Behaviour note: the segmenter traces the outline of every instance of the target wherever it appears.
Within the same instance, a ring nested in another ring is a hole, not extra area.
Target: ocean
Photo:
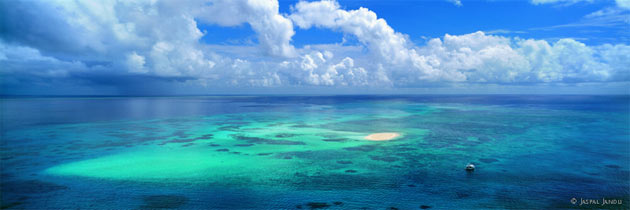
[[[5,97],[1,99],[0,183],[1,209],[334,209],[552,209],[583,208],[630,209],[630,96],[546,95],[402,95],[320,96],[240,95],[230,96],[129,97]],[[401,135],[389,141],[368,141],[364,136],[382,132],[393,132]],[[465,171],[466,164],[475,164],[475,171]]]

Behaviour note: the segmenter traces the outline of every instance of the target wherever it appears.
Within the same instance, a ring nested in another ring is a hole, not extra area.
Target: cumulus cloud
[[[146,68],[144,67],[145,61],[145,57],[143,56],[138,55],[136,52],[132,52],[132,53],[127,55],[127,62],[126,60],[127,67],[130,71],[131,72],[142,73],[146,73],[148,72]]]
[[[3,30],[0,34],[0,72],[5,82],[19,75],[42,78],[59,78],[80,75],[79,79],[93,80],[135,78],[152,78],[162,81],[177,82],[204,87],[277,87],[290,86],[415,87],[456,84],[525,84],[630,81],[630,46],[624,44],[591,46],[572,39],[561,39],[556,42],[492,35],[481,32],[458,35],[447,34],[442,37],[431,39],[421,46],[413,44],[406,35],[396,31],[374,12],[366,8],[346,11],[335,1],[299,2],[292,6],[290,14],[279,14],[278,2],[273,0],[246,0],[152,1],[0,1],[0,18]],[[247,24],[255,31],[259,46],[211,46],[199,41],[205,34],[198,27],[198,22],[227,26]],[[337,31],[356,38],[360,43],[357,47],[339,44],[311,45],[296,49],[291,43],[295,28],[308,29],[313,27]]]
[[[433,56],[440,64],[433,67],[445,72],[456,72],[464,75],[463,81],[474,82],[499,83],[534,83],[557,82],[573,83],[578,82],[593,82],[613,80],[627,80],[627,74],[628,68],[625,62],[630,56],[627,52],[630,48],[628,45],[607,45],[591,47],[572,39],[562,39],[552,43],[542,40],[511,38],[488,35],[481,32],[457,36],[446,35],[441,39],[431,39],[426,46],[419,49],[420,53],[427,56]]]
[[[295,5],[293,13],[289,16],[299,28],[307,29],[313,27],[328,28],[334,30],[338,30],[356,36],[359,41],[367,46],[370,51],[378,61],[391,66],[392,70],[402,69],[412,67],[415,71],[411,76],[418,77],[424,79],[436,79],[441,76],[439,72],[430,65],[431,59],[418,54],[406,36],[393,30],[384,19],[378,17],[374,12],[364,8],[349,11],[341,9],[338,3],[334,1],[321,1],[317,2],[300,2]]]
[[[420,49],[420,53],[434,60],[429,64],[432,68],[439,69],[446,75],[448,75],[456,81],[485,82],[508,82],[516,80],[518,72],[526,71],[524,69],[525,61],[515,50],[510,47],[510,39],[503,37],[485,35],[482,31],[470,34],[457,36],[447,34],[441,39],[431,39],[426,46]]]
[[[620,74],[619,69],[615,70],[608,61],[602,58],[602,54],[615,53],[602,48],[592,48],[572,39],[563,39],[555,43],[539,40],[524,40],[498,36],[487,35],[482,32],[460,35],[446,35],[441,39],[431,39],[425,47],[413,46],[403,34],[396,32],[382,19],[378,18],[375,13],[365,8],[349,11],[341,9],[336,1],[321,1],[319,2],[300,2],[295,5],[293,13],[289,16],[297,26],[306,29],[313,27],[327,28],[356,36],[361,43],[365,44],[381,67],[369,69],[374,74],[380,71],[380,77],[385,77],[396,86],[417,85],[429,82],[441,81],[462,82],[509,83],[564,82],[603,81]],[[618,45],[620,49],[628,45]]]
[[[181,71],[194,72],[202,72],[212,67],[212,61],[208,60],[207,55],[199,49],[198,41],[203,35],[197,27],[193,16],[186,13],[187,9],[181,5],[171,2],[133,1],[14,1],[17,6],[15,11],[5,8],[13,8],[12,5],[3,6],[10,17],[3,20],[23,19],[27,23],[10,22],[6,25],[8,33],[3,33],[2,38],[10,42],[18,43],[41,50],[43,54],[66,59],[82,60],[88,62],[95,61],[109,63],[110,66],[121,66],[132,72],[147,73],[166,76],[181,75]],[[126,69],[116,69],[121,72]]]
[[[289,16],[300,28],[307,29],[314,26],[317,27],[329,28],[335,30],[341,30],[342,32],[354,35],[363,43],[367,45],[373,53],[384,59],[393,63],[398,63],[403,62],[409,57],[409,51],[407,47],[409,44],[407,39],[403,34],[395,32],[382,18],[378,18],[375,13],[365,8],[348,11],[341,9],[338,3],[334,1],[322,1],[318,2],[300,2],[295,5],[293,13]]]
[[[295,56],[295,48],[290,44],[291,38],[294,34],[292,22],[279,13],[279,5],[277,0],[214,0],[209,2],[209,6],[204,7],[199,14],[201,20],[206,21],[224,26],[231,26],[238,25],[247,22],[257,34],[259,41],[268,53],[272,55],[291,57]]]
[[[280,64],[280,69],[289,74],[294,78],[294,81],[302,81],[308,85],[315,85],[332,86],[336,85],[343,86],[360,86],[369,85],[367,71],[362,67],[356,67],[354,61],[351,57],[346,57],[337,62],[333,61],[333,53],[326,51],[322,52],[318,51],[311,51],[310,53],[303,55],[298,59],[291,61],[286,61]]]

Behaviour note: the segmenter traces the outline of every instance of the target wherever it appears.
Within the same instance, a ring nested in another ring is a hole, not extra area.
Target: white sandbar
[[[372,141],[386,141],[391,140],[395,138],[400,136],[400,134],[399,133],[391,132],[385,132],[383,133],[373,133],[365,137],[364,138],[364,139]]]

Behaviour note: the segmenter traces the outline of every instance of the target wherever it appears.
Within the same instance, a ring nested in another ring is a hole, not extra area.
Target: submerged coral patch
[[[147,196],[143,197],[144,205],[139,208],[143,209],[173,209],[178,208],[186,204],[189,200],[187,197],[175,195],[150,195],[152,196]]]
[[[68,189],[68,187],[49,182],[42,181],[36,180],[23,180],[19,181],[2,182],[1,185],[2,186],[1,191],[5,193],[9,192],[14,193],[28,194],[45,193],[51,192],[55,191]]]

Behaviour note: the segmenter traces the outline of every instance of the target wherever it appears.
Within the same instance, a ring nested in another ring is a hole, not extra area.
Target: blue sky
[[[464,1],[465,5],[459,6],[447,1],[414,1],[408,0],[378,1],[353,0],[349,1],[338,1],[342,8],[349,10],[354,10],[363,7],[369,8],[389,23],[395,30],[409,35],[411,40],[417,44],[423,44],[427,38],[441,37],[445,34],[465,34],[482,31],[498,34],[554,41],[561,38],[572,38],[577,39],[587,44],[628,43],[630,36],[628,29],[628,24],[608,27],[587,26],[559,27],[568,24],[576,24],[584,20],[587,15],[605,8],[616,6],[614,1],[578,2],[570,5],[562,4],[536,5],[526,1]],[[198,27],[209,32],[209,36],[204,36],[203,42],[213,44],[247,44],[255,41],[255,32],[246,24],[236,27],[221,27],[211,24],[203,24]],[[343,33],[322,29],[313,28],[308,30],[298,30],[293,39],[294,45],[299,46],[311,44],[322,44],[340,42],[343,37]],[[291,14],[291,6],[300,1],[280,1],[280,13]]]
[[[205,0],[183,1],[15,1],[0,2],[0,62],[1,94],[57,95],[232,94],[264,93],[315,94],[343,93],[356,94],[459,93],[463,94],[510,93],[540,94],[551,93],[630,94],[630,0],[594,1],[580,0],[484,1],[449,0],[419,1],[404,0],[384,1],[345,1]]]

